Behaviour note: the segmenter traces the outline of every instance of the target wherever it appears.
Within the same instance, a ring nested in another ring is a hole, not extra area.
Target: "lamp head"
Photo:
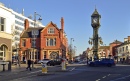
[[[42,19],[40,16],[38,20],[41,21]]]

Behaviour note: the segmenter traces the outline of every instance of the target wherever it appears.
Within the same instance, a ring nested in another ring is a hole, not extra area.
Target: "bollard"
[[[46,73],[45,74],[47,73],[47,65],[48,64],[44,63],[42,65],[42,73]]]
[[[11,61],[8,61],[8,70],[11,70]]]
[[[62,70],[66,70],[66,64],[65,59],[62,59]]]

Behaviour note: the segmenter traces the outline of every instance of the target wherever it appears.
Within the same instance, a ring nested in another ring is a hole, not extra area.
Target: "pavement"
[[[12,65],[12,69],[9,71],[5,70],[7,71],[0,71],[0,77],[2,74],[2,76],[7,74],[11,74],[19,72],[23,72],[26,71],[27,64],[20,64],[20,68],[19,65]],[[49,73],[54,72],[64,72],[72,70],[69,68],[65,68],[68,70],[65,71],[61,70],[61,66],[59,65],[54,66],[58,68],[48,70],[48,72],[51,72]],[[31,69],[33,70],[34,69],[38,69],[42,68],[42,65],[40,64],[34,64],[34,68]],[[50,67],[54,67],[52,66],[47,66]],[[69,65],[70,67],[71,65],[71,64]],[[73,65],[74,64],[72,64],[72,65]],[[77,64],[76,63],[76,65],[77,65]],[[80,63],[80,65],[81,65],[81,64]],[[31,64],[31,66],[32,66],[32,65]]]
[[[12,65],[12,68],[9,72],[8,70],[4,71],[0,71],[0,75],[4,75],[9,74],[16,72],[19,72],[26,71],[27,64],[20,64],[20,68],[18,65]],[[41,64],[34,64],[34,68],[31,69],[37,69],[42,67]]]
[[[0,71],[0,77],[2,74],[2,76],[7,74],[11,74],[19,72],[23,72],[26,71],[27,64],[20,64],[20,68],[19,65],[12,65],[12,69],[9,71],[5,70],[7,71]],[[64,72],[66,71],[62,71],[60,65],[56,65],[55,67],[57,67],[57,68],[53,70],[53,69],[49,70],[47,71],[51,73],[52,72]],[[42,68],[42,65],[40,64],[34,64],[34,68],[31,69],[33,70],[34,69],[38,69]],[[47,66],[50,67],[54,67],[52,66]],[[67,71],[69,70],[68,68]],[[32,68],[32,65],[31,66]]]
[[[0,71],[0,76],[3,75],[9,74],[13,73],[18,72],[26,71],[27,64],[20,64],[20,68],[18,65],[12,65],[12,70],[10,71]],[[42,68],[42,65],[40,64],[34,64],[34,68],[31,68],[33,69],[31,70],[36,69]],[[130,64],[125,64],[127,63],[121,64],[122,63],[117,63],[117,65],[130,65]],[[58,66],[57,65],[57,70],[55,70],[59,72],[60,70],[59,71],[58,67],[61,68]],[[74,66],[73,63],[72,65]],[[80,63],[79,65],[81,65]],[[70,64],[69,66],[71,66]],[[77,64],[76,65],[77,67]]]

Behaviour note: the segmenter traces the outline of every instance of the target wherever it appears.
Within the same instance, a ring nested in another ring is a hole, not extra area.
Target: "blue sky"
[[[99,29],[99,35],[102,37],[104,44],[108,45],[116,39],[123,42],[126,37],[130,35],[130,0],[0,0],[0,2],[4,3],[5,5],[6,6],[12,8],[13,10],[18,12],[21,13],[23,8],[24,8],[25,14],[25,16],[33,15],[35,11],[42,16],[42,22],[45,26],[46,25],[51,21],[53,21],[60,29],[60,21],[61,17],[64,17],[65,27],[65,31],[68,37],[69,42],[70,44],[70,38],[74,38],[74,42],[72,42],[73,46],[76,46],[77,48],[76,54],[78,55],[82,53],[83,51],[87,49],[87,47],[92,47],[88,44],[89,38],[90,37],[92,37],[93,31],[92,27],[91,26],[91,15],[94,11],[95,7],[95,4],[98,11],[101,16],[101,26]]]

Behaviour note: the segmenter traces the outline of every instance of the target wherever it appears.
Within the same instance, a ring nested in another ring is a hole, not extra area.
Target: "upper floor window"
[[[124,53],[124,47],[122,48],[123,50]]]
[[[24,25],[22,22],[15,20],[15,23],[21,26],[25,26]]]
[[[32,47],[36,47],[36,40],[34,39],[32,39],[32,43],[31,41]]]
[[[18,20],[24,21],[24,18],[21,17],[17,15],[15,15],[15,18],[20,19]]]
[[[121,48],[119,48],[119,52],[121,52]]]
[[[126,51],[128,51],[128,46],[126,46]]]
[[[24,29],[18,26],[15,26],[15,29],[18,30],[22,31]]]
[[[54,28],[48,28],[48,34],[54,34],[55,33]]]
[[[5,31],[5,18],[1,17],[0,18],[0,31]]]
[[[56,38],[47,38],[46,41],[46,46],[56,46]]]
[[[26,45],[26,40],[24,40],[26,39],[22,40],[22,46],[25,47]]]

